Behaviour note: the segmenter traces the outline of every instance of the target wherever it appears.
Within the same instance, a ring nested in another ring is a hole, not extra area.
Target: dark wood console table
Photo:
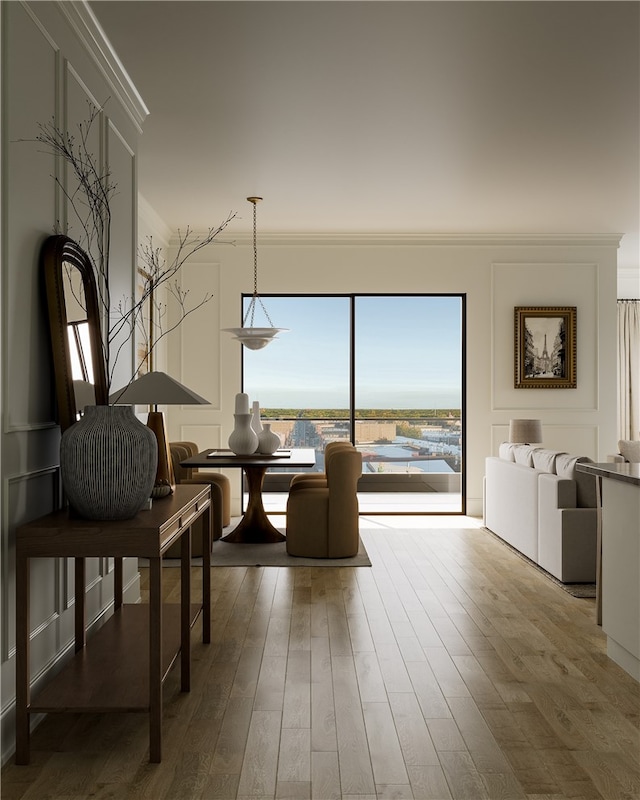
[[[73,712],[147,711],[150,716],[150,762],[161,762],[162,689],[165,678],[180,653],[182,691],[190,690],[190,628],[202,611],[202,642],[210,643],[210,586],[211,502],[209,485],[177,485],[173,495],[153,502],[152,509],[140,512],[131,520],[102,522],[70,517],[66,511],[55,512],[18,528],[16,535],[16,764],[29,764],[29,716],[36,713]],[[30,559],[36,557],[73,557],[75,561],[75,657],[50,681],[31,697],[29,646]],[[86,557],[114,557],[114,613],[87,642],[85,622],[85,561]],[[145,557],[149,559],[150,579],[150,604],[123,604],[123,557]],[[178,539],[181,543],[181,603],[167,604],[162,603],[162,555]],[[191,544],[190,525],[203,514],[203,584],[201,604],[190,604]]]

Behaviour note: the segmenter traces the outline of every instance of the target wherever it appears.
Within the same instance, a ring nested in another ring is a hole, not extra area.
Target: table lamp
[[[516,443],[529,444],[542,442],[542,431],[541,420],[537,419],[511,419],[509,426],[509,443]]]
[[[173,492],[175,481],[164,414],[156,409],[158,405],[182,405],[197,404],[208,405],[210,402],[161,371],[154,371],[145,374],[109,396],[110,404],[141,404],[153,406],[148,415],[147,424],[155,434],[158,445],[158,464],[155,484],[151,496],[157,498],[167,496]]]

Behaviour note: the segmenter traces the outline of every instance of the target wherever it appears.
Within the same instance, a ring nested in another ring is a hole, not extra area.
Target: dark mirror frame
[[[67,315],[64,290],[64,263],[70,264],[80,272],[84,290],[88,323],[91,337],[91,354],[93,366],[96,405],[108,404],[108,388],[101,330],[101,324],[95,275],[90,261],[86,253],[75,241],[64,235],[54,235],[46,239],[41,250],[41,266],[44,276],[58,411],[57,420],[63,432],[77,420],[78,409],[76,405],[72,373],[72,368],[67,329]]]

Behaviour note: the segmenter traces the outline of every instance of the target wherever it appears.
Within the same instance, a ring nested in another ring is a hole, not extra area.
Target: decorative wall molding
[[[180,424],[179,428],[181,441],[195,441],[203,450],[209,448],[219,448],[227,445],[222,440],[222,424],[215,422],[201,424],[189,423]]]
[[[491,411],[496,412],[510,412],[512,416],[538,416],[542,413],[583,412],[596,413],[599,409],[599,382],[601,373],[599,345],[603,311],[601,307],[602,265],[593,261],[553,261],[491,262],[491,362],[492,380]],[[574,305],[578,307],[578,350],[577,359],[578,385],[576,389],[514,389],[513,384],[514,356],[513,316],[514,306],[527,306]],[[535,280],[528,282],[529,276],[535,276]]]
[[[2,615],[0,650],[0,660],[5,663],[13,654],[15,642],[9,642],[9,632],[11,627],[9,623],[9,615],[15,613],[15,606],[12,582],[13,572],[10,576],[11,561],[10,552],[12,545],[9,534],[10,529],[14,532],[12,537],[15,541],[15,527],[23,522],[15,519],[15,510],[11,502],[11,487],[22,483],[27,484],[31,481],[47,478],[51,481],[50,489],[52,498],[60,495],[60,476],[58,464],[27,471],[20,474],[7,475],[2,482],[2,509],[1,522],[4,533],[0,540],[1,588],[0,592]],[[54,609],[50,618],[41,622],[37,629],[48,626],[53,620],[59,618],[60,608],[60,603]],[[60,597],[61,590],[59,570],[55,570],[54,579],[55,584],[53,589],[56,599]]]
[[[259,232],[259,246],[298,246],[302,247],[337,246],[415,247],[419,246],[476,247],[480,246],[493,247],[595,247],[618,248],[623,234],[593,233],[578,234],[566,233],[412,233],[386,233],[364,232],[342,233],[295,233]],[[220,243],[232,239],[233,243],[244,246],[252,244],[252,233],[248,231],[234,232],[229,227],[221,236]],[[175,246],[177,239],[175,233],[171,239],[170,245]],[[194,234],[202,233],[194,230]]]
[[[20,0],[0,4],[0,37],[5,45],[0,56],[0,104],[4,112],[0,137],[0,170],[4,176],[0,200],[2,277],[0,285],[2,368],[0,387],[2,394],[3,471],[0,487],[0,656],[3,672],[0,725],[4,760],[14,746],[15,666],[15,544],[17,527],[60,507],[59,430],[53,419],[48,331],[43,307],[38,254],[43,240],[57,223],[63,231],[67,229],[67,206],[63,187],[55,187],[51,175],[70,185],[66,169],[52,155],[16,142],[31,140],[37,121],[53,120],[58,127],[71,129],[86,116],[87,101],[97,108],[109,97],[108,109],[102,111],[91,134],[91,152],[103,162],[112,161],[119,187],[112,252],[117,263],[117,295],[129,296],[134,285],[138,194],[137,157],[139,132],[148,111],[99,26],[86,0],[42,2]],[[71,559],[34,559],[31,570],[31,647],[34,682],[50,677],[73,648],[74,565]],[[113,610],[114,560],[106,557],[87,564],[86,609],[89,627],[98,627]],[[136,558],[124,560],[126,602],[139,602],[140,588]]]
[[[33,10],[29,7],[29,3],[24,0],[21,0],[23,8],[46,40],[51,46],[54,49],[59,53],[60,49],[50,33],[42,23]]]
[[[88,52],[117,99],[136,127],[138,132],[142,132],[142,125],[149,113],[148,109],[88,4],[85,0],[73,3],[57,0],[57,6]]]

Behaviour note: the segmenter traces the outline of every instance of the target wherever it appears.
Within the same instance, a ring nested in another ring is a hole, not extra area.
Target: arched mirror
[[[102,340],[97,290],[93,268],[85,251],[70,238],[62,235],[48,237],[42,248],[41,259],[45,282],[58,411],[58,421],[63,431],[76,421],[85,405],[108,403],[108,389]]]

